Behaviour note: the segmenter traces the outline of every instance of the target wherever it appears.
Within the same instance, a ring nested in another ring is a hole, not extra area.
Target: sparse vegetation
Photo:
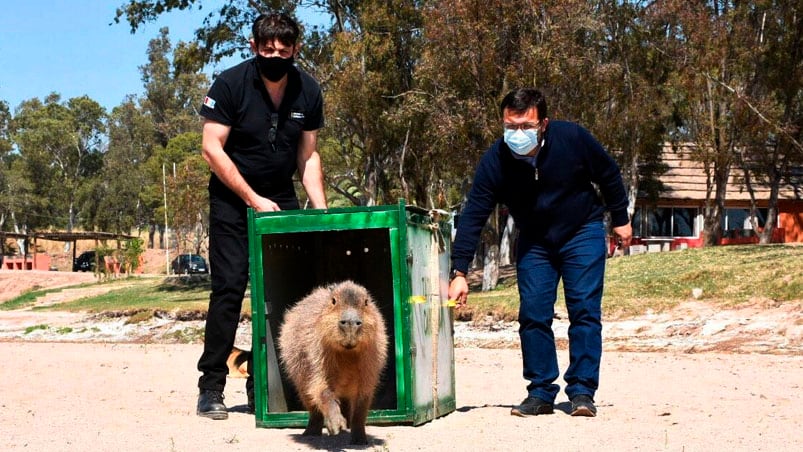
[[[174,331],[163,336],[165,341],[179,343],[195,343],[202,342],[204,334],[204,327],[189,327]]]
[[[49,326],[44,324],[37,324],[39,325],[30,326],[26,328],[25,329],[24,334],[29,334],[37,330],[45,330],[49,329]]]

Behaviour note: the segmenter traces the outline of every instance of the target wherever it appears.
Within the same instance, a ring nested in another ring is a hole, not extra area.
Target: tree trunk
[[[494,290],[498,282],[499,272],[499,227],[498,206],[492,212],[483,230],[482,239],[484,246],[482,291]]]
[[[727,182],[729,177],[730,168],[730,164],[715,164],[714,171],[714,178],[715,194],[714,199],[707,203],[704,225],[704,241],[706,246],[717,246],[722,236],[722,230],[721,223],[725,208]]]
[[[509,265],[511,264],[511,250],[515,229],[514,221],[512,216],[508,214],[505,228],[502,234],[502,239],[500,245],[500,258],[499,260],[500,266]]]

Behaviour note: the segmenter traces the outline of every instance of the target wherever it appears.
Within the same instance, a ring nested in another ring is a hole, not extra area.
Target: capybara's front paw
[[[339,411],[337,411],[325,417],[324,422],[330,436],[338,435],[340,431],[346,429],[347,425],[346,420]]]

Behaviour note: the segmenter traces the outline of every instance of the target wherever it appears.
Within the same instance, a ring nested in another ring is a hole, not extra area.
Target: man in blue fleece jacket
[[[516,259],[520,306],[519,317],[524,377],[528,382],[528,396],[510,411],[513,416],[552,414],[554,402],[560,388],[555,382],[559,373],[552,323],[558,283],[561,278],[570,322],[569,335],[570,364],[565,373],[566,393],[572,403],[571,416],[596,416],[594,396],[598,387],[600,360],[602,351],[601,304],[606,256],[606,233],[603,223],[604,210],[610,211],[613,230],[625,247],[630,245],[632,231],[627,212],[628,201],[618,166],[591,134],[576,123],[548,120],[545,96],[537,90],[527,88],[510,91],[501,103],[505,135],[493,144],[480,160],[468,198],[459,220],[452,250],[449,297],[461,306],[466,303],[469,288],[465,278],[484,224],[497,204],[506,204],[519,230]]]

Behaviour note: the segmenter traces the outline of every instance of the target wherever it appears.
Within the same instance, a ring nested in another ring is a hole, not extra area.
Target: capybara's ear
[[[335,296],[332,296],[331,299],[332,304],[335,305],[336,305],[336,301],[337,301]]]

